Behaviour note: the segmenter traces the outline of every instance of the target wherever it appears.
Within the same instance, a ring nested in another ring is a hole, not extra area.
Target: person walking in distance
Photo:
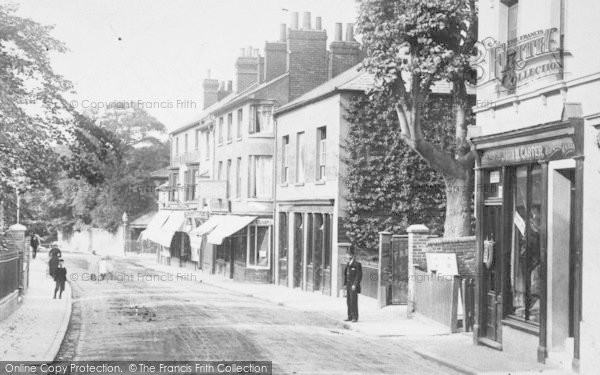
[[[54,295],[54,300],[58,291],[60,300],[62,298],[62,294],[65,288],[65,286],[67,271],[64,265],[64,259],[59,259],[58,265],[54,273],[55,286]]]
[[[354,248],[350,248],[348,255],[348,260],[344,272],[344,284],[346,288],[347,308],[347,318],[345,321],[357,322],[358,318],[358,295],[361,291],[362,268],[361,263],[356,260]]]
[[[31,236],[30,241],[30,245],[32,249],[32,258],[35,259],[37,254],[37,250],[40,244],[39,238],[38,238],[36,234],[32,233]]]

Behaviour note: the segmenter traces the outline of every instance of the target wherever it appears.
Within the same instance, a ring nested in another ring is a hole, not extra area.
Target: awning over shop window
[[[232,235],[247,226],[257,218],[256,216],[246,216],[226,215],[218,226],[211,231],[207,237],[207,242],[213,244],[218,245],[222,245],[223,239]]]
[[[189,232],[190,238],[191,246],[195,248],[200,248],[202,241],[202,236],[210,232],[214,229],[223,221],[226,216],[222,215],[215,215],[217,216],[212,216],[205,222],[196,228]]]
[[[148,225],[147,229],[143,233],[143,239],[152,241],[166,247],[170,246],[172,237],[175,232],[181,231],[185,223],[185,216],[183,211],[169,211],[165,210],[163,211],[159,211]]]

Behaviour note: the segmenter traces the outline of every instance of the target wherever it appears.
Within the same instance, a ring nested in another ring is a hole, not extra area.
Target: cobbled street
[[[313,374],[366,374],[383,373],[406,374],[424,373],[431,374],[451,374],[450,369],[441,367],[418,356],[400,342],[384,338],[373,338],[345,329],[341,323],[316,313],[309,313],[284,307],[199,282],[187,280],[167,280],[167,275],[139,266],[134,259],[114,259],[114,280],[93,281],[87,280],[87,259],[84,255],[69,254],[65,257],[73,291],[73,313],[67,333],[56,360],[262,360],[273,361],[274,374],[308,373]]]

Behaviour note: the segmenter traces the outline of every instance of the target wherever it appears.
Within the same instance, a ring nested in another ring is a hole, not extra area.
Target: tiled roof
[[[275,111],[276,114],[288,111],[293,108],[302,106],[320,98],[339,91],[365,91],[372,87],[374,80],[372,75],[364,71],[358,71],[360,64],[353,67],[320,85],[289,103],[281,107]]]
[[[287,104],[279,108],[275,111],[275,115],[281,114],[314,102],[330,95],[336,92],[347,91],[354,91],[365,92],[374,87],[374,76],[363,70],[359,70],[361,64],[358,64],[353,67],[324,83]],[[450,83],[445,81],[438,81],[433,84],[431,88],[432,93],[439,94],[449,94],[452,87]],[[467,87],[467,93],[471,95],[475,94],[474,87]]]
[[[269,81],[261,84],[256,83],[250,86],[240,93],[234,93],[230,94],[221,100],[213,104],[205,109],[190,122],[170,132],[173,135],[179,133],[197,125],[202,120],[206,118],[213,113],[226,106],[234,102],[238,102],[244,99],[249,98],[263,89],[279,81],[283,78],[287,77],[290,73],[284,73],[284,74]]]

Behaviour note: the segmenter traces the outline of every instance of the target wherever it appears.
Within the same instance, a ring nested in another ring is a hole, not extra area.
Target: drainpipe
[[[272,192],[273,200],[273,234],[273,247],[272,245],[273,252],[272,257],[273,261],[273,265],[272,280],[274,285],[279,278],[278,262],[279,262],[278,250],[280,250],[275,246],[280,242],[276,240],[275,232],[278,234],[277,239],[281,234],[277,229],[279,225],[276,208],[277,202],[277,171],[278,155],[277,138],[278,140],[277,131],[277,122],[275,116],[273,116],[274,147],[273,166],[273,179],[272,183],[273,187],[273,194]],[[274,107],[273,112],[275,109],[275,105]]]

